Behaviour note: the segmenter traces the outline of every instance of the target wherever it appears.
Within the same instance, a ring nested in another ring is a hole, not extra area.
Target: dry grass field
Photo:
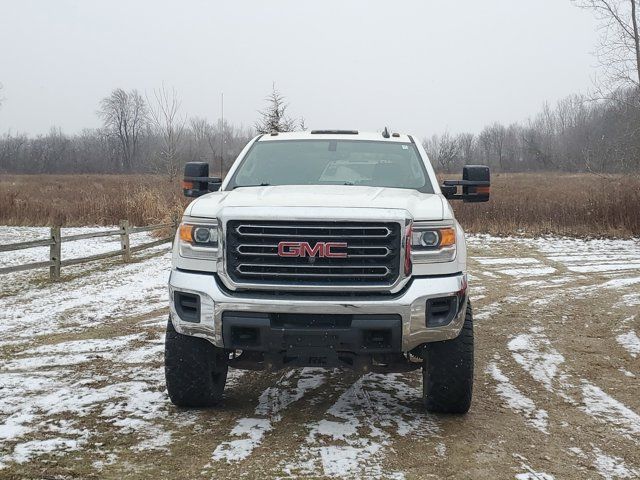
[[[590,237],[628,237],[640,235],[640,177],[636,175],[602,177],[591,174],[563,174],[552,173],[495,174],[492,179],[492,200],[485,204],[465,204],[454,202],[457,217],[468,232],[507,235],[519,234],[530,235],[551,234]],[[132,224],[141,225],[178,218],[188,200],[182,197],[178,182],[169,182],[166,177],[149,175],[2,175],[0,179],[0,224],[40,226],[58,224],[69,226],[98,225],[114,225],[121,219],[128,219]]]
[[[167,221],[180,217],[189,200],[184,198],[180,189],[179,181],[171,182],[165,177],[152,175],[103,175],[0,175],[0,224],[20,226],[49,226],[57,224],[65,226],[109,225],[117,224],[119,220],[126,219],[135,225],[143,225]]]

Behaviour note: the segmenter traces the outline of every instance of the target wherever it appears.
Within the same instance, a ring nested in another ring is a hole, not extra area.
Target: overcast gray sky
[[[588,91],[594,73],[592,51],[598,37],[592,15],[573,6],[569,0],[544,0],[300,1],[90,1],[0,0],[0,81],[4,86],[5,103],[0,110],[0,131],[44,133],[54,124],[69,133],[100,125],[95,113],[99,100],[116,87],[136,88],[149,94],[163,83],[178,90],[185,114],[217,119],[220,113],[220,93],[224,91],[226,119],[251,126],[274,82],[287,98],[292,116],[304,116],[309,128],[353,128],[377,130],[388,124],[392,129],[414,133],[421,138],[441,130],[475,132],[494,120],[506,123],[525,119],[537,112],[544,101],[552,102],[569,94]]]

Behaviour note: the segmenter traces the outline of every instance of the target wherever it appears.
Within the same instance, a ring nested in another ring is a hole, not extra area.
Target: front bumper
[[[394,295],[373,294],[369,296],[347,297],[342,296],[287,294],[283,291],[279,296],[257,291],[240,293],[226,291],[219,286],[214,275],[210,274],[172,270],[169,281],[171,319],[175,328],[179,333],[205,338],[218,347],[225,347],[223,339],[223,313],[228,312],[241,312],[302,314],[395,315],[401,316],[401,352],[407,352],[424,343],[448,340],[457,337],[462,329],[466,307],[466,275],[460,274],[450,276],[413,278],[403,291]],[[461,295],[465,297],[452,321],[447,325],[436,327],[426,327],[427,300],[434,298]],[[173,300],[175,290],[200,296],[200,322],[184,321],[177,313]]]

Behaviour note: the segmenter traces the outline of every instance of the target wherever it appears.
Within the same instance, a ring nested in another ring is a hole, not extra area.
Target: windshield
[[[433,193],[433,189],[419,154],[414,144],[408,143],[376,141],[332,140],[278,140],[254,143],[231,179],[227,189],[248,186],[275,185],[351,185],[415,189],[425,193]]]

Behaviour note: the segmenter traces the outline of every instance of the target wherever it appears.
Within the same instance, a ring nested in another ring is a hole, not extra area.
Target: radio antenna
[[[224,94],[222,91],[221,96],[221,142],[220,140],[221,146],[221,150],[220,171],[220,177],[222,180],[223,176],[224,151]]]

